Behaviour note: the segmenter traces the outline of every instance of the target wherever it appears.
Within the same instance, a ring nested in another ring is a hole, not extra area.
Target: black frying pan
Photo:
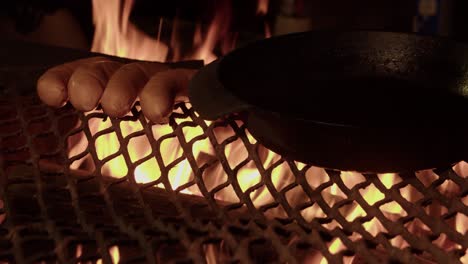
[[[446,39],[420,36],[412,34],[381,32],[343,32],[316,31],[281,36],[259,41],[238,49],[201,69],[190,84],[190,99],[197,112],[204,118],[213,120],[234,112],[244,112],[248,129],[254,137],[267,147],[287,157],[316,165],[335,169],[380,172],[391,172],[432,168],[467,159],[468,103],[468,46]]]

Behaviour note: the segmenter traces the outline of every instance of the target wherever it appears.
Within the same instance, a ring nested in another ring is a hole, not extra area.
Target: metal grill
[[[215,122],[205,122],[186,104],[177,105],[168,125],[150,124],[140,113],[137,105],[125,119],[110,119],[98,111],[84,115],[68,107],[56,110],[45,107],[33,96],[22,97],[4,92],[6,100],[0,101],[0,262],[55,262],[74,263],[87,261],[110,263],[118,258],[121,263],[205,263],[229,262],[256,263],[280,262],[295,263],[320,263],[324,258],[330,263],[350,262],[355,263],[460,263],[467,260],[468,164],[464,162],[433,170],[395,174],[362,174],[318,168],[282,158],[264,148],[251,137],[237,115]],[[107,137],[115,139],[101,146],[97,143]],[[115,152],[102,149],[109,145]]]

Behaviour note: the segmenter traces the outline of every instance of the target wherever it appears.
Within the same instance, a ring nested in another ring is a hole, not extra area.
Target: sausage
[[[128,113],[133,105],[139,93],[151,76],[159,72],[167,70],[170,67],[162,63],[146,62],[134,62],[123,66],[116,71],[110,79],[103,93],[101,100],[102,109],[110,116],[115,117],[121,117]]]
[[[174,101],[187,101],[187,85],[196,70],[182,69],[169,70],[169,65],[153,62],[136,62],[128,64],[117,62],[105,57],[95,57],[75,61],[54,67],[42,75],[37,84],[38,94],[42,101],[51,106],[58,107],[63,106],[69,98],[76,109],[86,111],[94,110],[100,99],[104,111],[109,115],[115,117],[121,117],[128,113],[139,94],[143,112],[151,121],[162,122],[166,121],[171,112]]]
[[[68,84],[68,90],[70,101],[75,108],[82,111],[88,111],[92,110],[96,107],[100,100],[106,86],[113,73],[119,69],[123,64],[118,62],[107,60],[109,61],[102,61],[84,64],[77,68],[70,78]]]
[[[152,121],[159,123],[168,121],[168,117],[172,113],[174,101],[188,101],[188,84],[196,71],[191,69],[175,69],[158,73],[151,78],[140,92],[140,105],[145,116]]]
[[[39,97],[42,101],[48,105],[55,107],[61,107],[67,102],[68,98],[68,91],[67,86],[70,78],[75,69],[81,65],[86,63],[99,61],[102,60],[110,60],[104,57],[92,57],[71,62],[54,67],[45,72],[37,81],[37,92]]]

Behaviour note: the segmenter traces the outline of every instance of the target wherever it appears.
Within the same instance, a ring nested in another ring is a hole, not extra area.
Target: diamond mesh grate
[[[140,263],[194,262],[199,263],[256,262],[320,263],[324,258],[330,263],[432,263],[461,263],[467,260],[468,164],[464,162],[444,168],[413,173],[387,174],[362,174],[324,169],[284,159],[264,148],[251,137],[237,115],[215,122],[204,121],[186,104],[178,104],[168,126],[149,123],[140,113],[137,105],[125,119],[110,119],[98,111],[81,115],[70,107],[54,110],[41,105],[35,97],[9,96],[10,101],[0,101],[0,262],[101,262]]]

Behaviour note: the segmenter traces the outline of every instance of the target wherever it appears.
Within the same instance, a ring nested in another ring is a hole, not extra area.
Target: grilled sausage
[[[152,121],[159,123],[168,121],[168,117],[172,111],[174,102],[187,101],[188,99],[188,84],[193,75],[195,74],[196,70],[186,69],[175,69],[158,73],[151,78],[146,84],[139,95],[142,109],[145,116]]]
[[[162,63],[146,62],[136,62],[125,64],[103,57],[95,57],[80,60],[54,67],[46,72],[38,81],[37,87],[39,96],[46,104],[56,107],[64,105],[68,99],[78,110],[89,111],[95,108],[100,101],[105,112],[109,115],[115,117],[121,117],[128,113],[139,94],[143,112],[149,119],[155,122],[165,122],[172,111],[173,101],[187,101],[187,85],[196,70],[180,69],[170,70],[168,65]]]
[[[100,100],[106,86],[113,73],[119,69],[124,64],[114,61],[98,61],[100,62],[87,63],[78,67],[72,75],[68,83],[68,90],[70,101],[75,108],[79,110],[86,111],[92,110],[96,107]]]
[[[169,67],[163,63],[137,62],[133,63],[127,64],[118,69],[111,77],[103,93],[101,100],[101,104],[105,112],[111,116],[116,117],[121,117],[128,113],[133,105],[140,91],[145,85],[150,78],[150,77],[159,72],[167,70]]]
[[[67,101],[68,97],[68,91],[67,86],[70,78],[73,73],[79,66],[84,64],[89,63],[100,61],[108,61],[109,59],[102,57],[93,57],[75,61],[54,67],[45,72],[37,81],[37,89],[38,95],[42,101],[48,105],[55,107],[60,107],[64,105]]]

